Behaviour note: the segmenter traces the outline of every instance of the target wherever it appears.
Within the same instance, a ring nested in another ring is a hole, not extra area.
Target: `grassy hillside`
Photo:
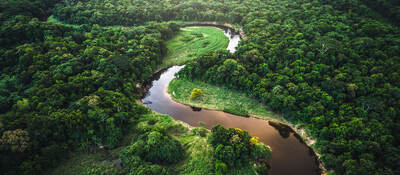
[[[222,30],[214,27],[185,27],[187,28],[182,28],[180,32],[174,37],[166,42],[166,46],[168,50],[167,56],[165,58],[163,62],[162,67],[164,67],[178,64],[182,64],[199,56],[208,52],[218,50],[223,50],[228,46],[229,40],[224,34]]]

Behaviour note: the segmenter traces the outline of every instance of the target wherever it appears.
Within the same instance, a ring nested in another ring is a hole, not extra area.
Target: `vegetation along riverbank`
[[[299,135],[304,142],[310,147],[315,149],[316,140],[312,137],[310,133],[307,133],[303,125],[294,123],[294,122],[286,120],[283,116],[270,111],[267,107],[254,98],[250,98],[247,94],[239,91],[195,80],[196,81],[191,81],[184,79],[173,79],[168,86],[168,92],[173,100],[179,103],[194,107],[222,111],[245,117],[253,117],[284,124],[289,126],[291,131],[293,129],[295,133]],[[201,97],[194,99],[189,98],[193,88],[201,89],[203,93],[202,93]],[[323,171],[325,168],[321,163],[320,167]],[[314,150],[315,153],[319,156],[318,150]],[[279,126],[276,128],[280,129],[279,124],[275,124],[274,126]]]
[[[249,167],[249,171],[235,173],[244,174],[267,171],[261,160],[268,159],[267,152],[249,141],[250,136],[239,130],[218,128],[195,136],[187,129],[177,132],[167,124],[179,124],[171,118],[156,113],[136,101],[142,97],[143,86],[153,72],[175,64],[187,65],[178,73],[180,79],[195,82],[204,82],[237,91],[257,100],[267,109],[282,115],[286,120],[303,125],[317,141],[313,144],[320,155],[320,159],[332,175],[395,175],[400,174],[400,78],[400,5],[398,0],[267,0],[62,0],[2,0],[0,4],[0,167],[2,174],[11,175],[30,174],[47,174],[71,161],[82,162],[53,174],[185,174],[207,174],[228,173],[234,167]],[[224,50],[227,40],[220,29],[208,28],[180,28],[194,21],[201,22],[214,21],[218,24],[231,24],[245,33],[247,39],[240,42],[234,54]],[[230,112],[252,115],[252,110],[239,110],[235,107],[225,109]],[[112,150],[111,157],[95,154],[103,150]],[[260,150],[265,157],[261,159],[251,154]],[[224,142],[209,142],[218,136],[225,138]],[[118,159],[122,164],[122,170],[118,170],[118,163],[109,163]],[[248,155],[242,160],[238,154]],[[200,50],[206,47],[213,50]],[[135,135],[126,141],[130,134]],[[83,162],[96,162],[90,165]]]

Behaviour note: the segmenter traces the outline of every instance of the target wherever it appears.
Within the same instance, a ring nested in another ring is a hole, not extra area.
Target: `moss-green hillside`
[[[166,56],[163,62],[162,67],[170,66],[173,65],[182,64],[197,57],[198,56],[210,52],[210,51],[223,50],[228,46],[229,40],[224,34],[222,30],[214,27],[209,27],[199,26],[197,27],[188,27],[182,28],[180,32],[174,37],[166,42],[166,46],[168,51]]]

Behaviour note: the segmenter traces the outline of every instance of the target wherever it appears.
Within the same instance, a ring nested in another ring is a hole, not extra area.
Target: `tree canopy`
[[[8,0],[0,2],[0,166],[4,174],[43,174],[46,168],[54,167],[67,151],[76,149],[88,151],[100,147],[117,147],[130,126],[151,111],[136,102],[142,95],[144,82],[160,65],[166,50],[164,42],[178,32],[182,21],[208,21],[227,22],[242,27],[248,39],[241,41],[234,55],[227,51],[213,52],[201,56],[179,72],[179,77],[191,80],[196,79],[242,91],[264,103],[269,109],[283,114],[288,120],[303,123],[317,140],[316,146],[327,169],[333,169],[335,174],[400,174],[400,117],[400,58],[399,1],[393,0],[310,1],[304,0],[151,0],[147,1],[137,0]],[[215,169],[221,173],[234,164],[242,164],[255,155],[250,151],[255,149],[262,154],[268,155],[265,149],[253,144],[249,135],[235,130],[216,127],[211,138],[216,158]],[[177,141],[170,140],[171,136],[157,131],[146,133],[136,144],[142,144],[149,157],[133,154],[131,162],[151,161],[137,170],[144,174],[167,173],[159,163],[175,163],[182,158],[182,149]],[[172,151],[173,155],[164,154],[153,150]],[[222,143],[217,143],[216,137],[221,138]],[[260,165],[260,172],[266,168]],[[235,140],[244,141],[237,144]]]

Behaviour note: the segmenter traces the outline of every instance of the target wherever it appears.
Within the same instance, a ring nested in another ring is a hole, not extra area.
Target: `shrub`
[[[200,135],[198,136],[205,137],[207,135],[208,131],[204,128],[195,128],[191,131],[196,135]]]
[[[194,88],[192,91],[191,96],[190,94],[190,99],[192,99],[192,100],[202,96],[203,93],[201,89]]]
[[[256,170],[258,174],[268,175],[268,166],[265,164],[259,164],[256,166]]]
[[[169,174],[168,171],[168,169],[162,166],[158,165],[143,165],[133,169],[131,169],[128,175],[165,175]]]
[[[17,129],[15,130],[11,130],[5,131],[0,139],[0,145],[1,145],[6,148],[8,148],[12,151],[17,152],[23,152],[29,148],[29,144],[30,140],[29,133],[26,131],[21,129]]]
[[[215,167],[216,169],[216,174],[224,174],[220,171],[217,170],[222,167],[221,162],[222,162],[227,166],[231,168],[237,166],[249,165],[249,163],[253,164],[260,167],[259,170],[260,172],[264,172],[268,169],[266,165],[271,154],[270,149],[262,143],[258,141],[259,137],[251,137],[246,130],[243,130],[239,128],[232,128],[226,129],[220,125],[218,125],[212,128],[210,138],[209,136],[209,141],[214,148],[214,157],[216,161]]]
[[[153,132],[143,134],[140,139],[130,146],[125,149],[121,154],[121,158],[124,163],[133,164],[129,162],[135,162],[136,158],[133,158],[138,156],[142,159],[153,163],[162,164],[170,164],[178,162],[182,159],[184,154],[184,150],[179,141],[173,138],[163,134],[157,131],[151,131]]]
[[[22,100],[18,100],[17,103],[17,109],[20,111],[26,111],[30,109],[29,103],[28,99],[24,98]]]
[[[97,164],[92,167],[89,167],[82,171],[81,174],[84,175],[90,175],[94,174],[99,175],[118,175],[123,174],[117,170],[112,163],[103,164],[103,163],[101,164]]]
[[[220,144],[215,148],[214,153],[214,157],[217,159],[222,161],[232,167],[235,163],[235,162],[239,157],[236,156],[241,154],[236,154],[235,150],[234,150],[233,146],[227,145],[227,146]]]
[[[205,127],[205,122],[201,121],[199,123],[200,126]]]
[[[259,160],[263,159],[264,160],[268,160],[271,154],[271,150],[268,147],[261,143],[256,143],[254,148],[253,149],[251,153],[251,157],[254,159]]]
[[[148,135],[147,140],[147,142],[145,148],[147,154],[144,156],[145,160],[150,161],[154,163],[167,164],[175,163],[181,160],[183,156],[184,151],[179,141],[170,137],[166,136],[161,133],[157,131],[153,131]]]
[[[259,141],[259,137],[253,137],[250,139],[250,143],[253,145],[256,145]]]
[[[227,171],[227,165],[223,162],[219,160],[216,160],[215,167],[216,175],[222,175],[226,173]]]

